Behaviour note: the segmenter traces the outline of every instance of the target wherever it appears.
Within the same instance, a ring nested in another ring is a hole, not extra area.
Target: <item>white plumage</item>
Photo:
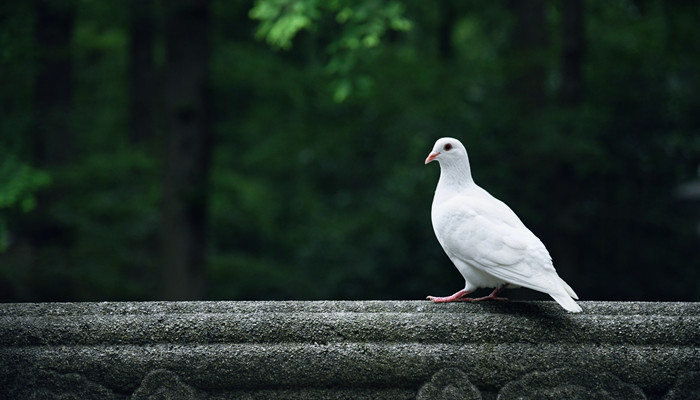
[[[465,280],[465,288],[451,296],[443,297],[428,297],[432,302],[473,301],[488,299],[504,300],[496,295],[504,288],[526,287],[548,294],[569,312],[580,312],[582,308],[572,299],[579,299],[574,291],[557,274],[548,251],[540,240],[529,230],[506,204],[495,198],[473,181],[466,149],[459,140],[452,138],[441,138],[435,144],[425,163],[435,160],[440,163],[441,173],[433,201],[431,216],[436,237]],[[491,295],[476,299],[463,297],[481,287],[491,287],[496,288]]]

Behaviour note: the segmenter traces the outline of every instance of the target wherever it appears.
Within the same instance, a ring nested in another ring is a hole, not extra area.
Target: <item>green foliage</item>
[[[357,2],[338,0],[331,1],[301,0],[257,0],[249,15],[253,19],[259,20],[260,24],[256,31],[256,38],[264,39],[271,45],[278,48],[291,49],[293,39],[301,30],[310,30],[316,27],[326,14],[333,16],[335,21],[342,26],[342,31],[338,38],[331,43],[330,50],[335,53],[341,49],[354,50],[361,48],[372,48],[378,46],[381,38],[388,29],[399,31],[408,31],[411,27],[411,22],[403,16],[404,8],[400,2],[392,1],[366,0],[362,2]]]
[[[9,156],[0,162],[0,252],[6,251],[8,244],[8,223],[6,215],[14,209],[17,209],[23,213],[27,213],[35,209],[37,201],[35,195],[37,191],[49,185],[51,179],[47,172],[35,169],[28,165],[20,162],[14,156]]]
[[[412,22],[404,16],[404,5],[398,1],[366,0],[361,2],[337,0],[331,1],[299,0],[257,0],[249,15],[260,22],[256,32],[256,38],[265,40],[273,47],[287,50],[291,48],[294,37],[302,30],[314,31],[313,41],[323,35],[323,40],[330,42],[326,47],[329,58],[325,67],[326,72],[335,77],[332,83],[333,99],[339,103],[345,101],[354,89],[365,93],[372,81],[367,75],[357,75],[358,64],[380,45],[382,39],[389,30],[406,32],[411,29]]]
[[[294,37],[300,30],[309,29],[320,16],[322,11],[318,8],[318,1],[275,0],[271,1],[261,0],[256,2],[255,6],[251,9],[249,14],[251,18],[260,20],[262,22],[256,32],[257,39],[264,39],[271,45],[279,48],[290,49]]]
[[[28,212],[32,210],[36,207],[36,200],[34,193],[39,189],[49,184],[50,180],[49,176],[46,172],[37,170],[28,165],[19,163],[15,158],[11,157],[3,160],[2,164],[0,164],[0,182],[4,183],[0,189],[0,209],[10,208],[15,206],[19,206],[22,212]]]

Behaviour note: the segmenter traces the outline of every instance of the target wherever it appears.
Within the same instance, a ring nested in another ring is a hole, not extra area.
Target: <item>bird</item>
[[[437,140],[426,159],[425,164],[436,161],[440,164],[440,175],[432,203],[431,214],[432,225],[438,241],[465,280],[465,288],[451,295],[444,297],[427,296],[434,303],[461,301],[472,302],[486,300],[508,300],[500,295],[504,289],[524,287],[548,294],[567,311],[575,313],[583,311],[574,299],[579,299],[571,287],[557,274],[550,255],[541,240],[527,228],[511,208],[493,196],[474,182],[466,149],[460,141],[454,138],[444,137]],[[495,288],[490,295],[477,298],[464,297],[482,287]]]

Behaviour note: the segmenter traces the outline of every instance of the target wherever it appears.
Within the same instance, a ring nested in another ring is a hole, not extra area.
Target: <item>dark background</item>
[[[700,7],[696,1],[418,1],[350,0],[172,1],[52,1],[2,1],[0,20],[0,301],[42,301],[203,299],[421,299],[428,295],[448,295],[463,287],[463,280],[435,240],[430,221],[430,204],[439,173],[437,164],[422,165],[436,138],[454,135],[468,147],[475,181],[508,204],[548,247],[560,274],[585,300],[700,300],[698,169],[700,162]],[[531,290],[508,292],[513,298],[547,298]]]

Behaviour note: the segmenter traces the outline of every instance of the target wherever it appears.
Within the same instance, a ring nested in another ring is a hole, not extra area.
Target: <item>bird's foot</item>
[[[501,285],[501,287],[494,289],[492,293],[487,296],[476,298],[468,298],[463,296],[473,292],[474,290],[469,291],[461,290],[454,294],[450,296],[445,297],[441,297],[427,296],[427,299],[434,303],[457,302],[457,301],[470,302],[477,302],[486,300],[501,301],[508,301],[509,298],[497,296],[506,288],[507,284]]]
[[[487,300],[500,301],[508,301],[509,299],[505,297],[501,297],[489,295],[490,296],[485,296],[477,298],[469,299],[461,299],[464,301],[476,302],[481,301]]]
[[[450,296],[444,297],[427,296],[427,299],[434,303],[440,303],[460,301],[471,301],[471,299],[462,297],[474,291],[461,290]]]
[[[498,295],[506,288],[508,284],[505,284],[493,290],[492,293],[487,296],[482,297],[473,299],[469,300],[473,302],[488,300],[499,301],[508,301],[508,298],[504,297],[499,297]]]

